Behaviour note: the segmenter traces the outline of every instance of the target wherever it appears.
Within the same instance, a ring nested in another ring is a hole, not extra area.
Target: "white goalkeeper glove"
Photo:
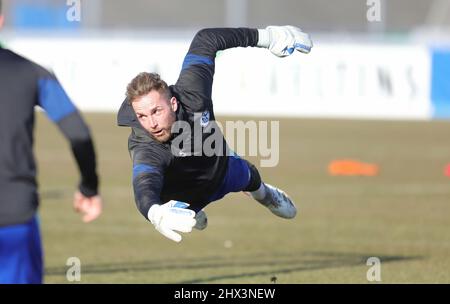
[[[303,53],[308,54],[313,46],[312,41],[307,33],[302,32],[299,28],[287,25],[289,26],[269,26],[264,29],[258,29],[258,33],[259,37],[257,45],[259,47],[267,48],[275,55],[279,57],[285,57],[291,55],[296,50]]]
[[[148,218],[158,231],[166,237],[176,242],[180,242],[182,239],[181,235],[173,230],[186,233],[191,232],[193,227],[196,225],[196,220],[194,219],[195,213],[193,210],[186,209],[190,204],[172,200],[162,205],[155,204],[148,210]]]

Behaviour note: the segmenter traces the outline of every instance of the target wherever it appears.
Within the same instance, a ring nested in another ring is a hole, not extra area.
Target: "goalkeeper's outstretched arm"
[[[195,36],[192,41],[189,50],[184,59],[181,72],[178,80],[176,86],[192,91],[200,95],[199,97],[210,99],[212,90],[213,79],[215,68],[215,59],[217,51],[238,47],[254,47],[267,48],[275,55],[279,57],[285,57],[290,55],[296,50],[303,53],[309,53],[313,45],[309,35],[303,32],[299,28],[292,26],[269,26],[264,29],[238,28],[208,28],[200,30]]]
[[[196,222],[194,218],[195,212],[186,208],[188,204],[180,205],[173,201],[165,203],[162,202],[160,196],[163,185],[164,177],[164,172],[170,161],[168,158],[164,158],[164,153],[159,153],[151,152],[148,146],[133,147],[131,151],[131,156],[133,160],[133,185],[136,203],[137,207],[143,216],[154,225],[156,230],[166,237],[176,242],[180,242],[183,238],[176,231],[187,233],[191,231]],[[154,145],[154,149],[159,149],[160,147]]]

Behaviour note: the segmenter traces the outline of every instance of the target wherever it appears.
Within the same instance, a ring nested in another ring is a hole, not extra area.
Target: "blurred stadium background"
[[[53,70],[89,122],[96,141],[105,207],[102,218],[86,226],[71,212],[71,197],[77,174],[66,143],[42,113],[38,113],[35,148],[38,160],[41,195],[41,220],[46,257],[46,283],[66,283],[67,258],[78,257],[82,263],[82,283],[269,283],[274,276],[278,283],[365,283],[368,257],[380,257],[382,283],[450,282],[450,180],[443,172],[450,161],[450,1],[388,0],[375,1],[355,0],[273,0],[157,1],[81,0],[81,21],[68,21],[67,14],[77,1],[53,0],[4,0],[5,28],[0,34],[2,44]],[[123,99],[126,84],[138,71],[158,71],[170,83],[175,82],[190,41],[197,30],[206,27],[236,26],[263,27],[273,24],[294,24],[311,33],[315,46],[309,56],[297,55],[281,60],[262,50],[228,50],[218,54],[214,90],[215,109],[221,120],[280,120],[280,161],[277,167],[261,169],[264,179],[285,189],[297,202],[300,212],[294,222],[277,219],[243,195],[236,194],[208,207],[209,228],[187,235],[181,244],[174,244],[161,236],[142,218],[134,206],[131,184],[131,167],[126,145],[129,131],[115,126],[115,112]],[[377,164],[380,170],[377,176],[329,176],[328,164],[335,159],[354,159]],[[368,10],[377,2],[381,3],[380,20],[371,22],[367,19]]]

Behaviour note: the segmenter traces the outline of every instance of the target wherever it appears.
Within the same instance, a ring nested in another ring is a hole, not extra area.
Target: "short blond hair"
[[[160,75],[155,73],[142,72],[135,77],[128,85],[126,95],[128,103],[130,104],[138,98],[146,95],[150,92],[155,90],[162,94],[166,95],[167,99],[170,99],[171,95],[170,89],[165,81],[161,79]]]

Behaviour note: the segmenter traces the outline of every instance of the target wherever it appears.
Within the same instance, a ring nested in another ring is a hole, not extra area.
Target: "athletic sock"
[[[263,200],[265,198],[266,194],[266,187],[264,183],[262,181],[261,184],[257,191],[250,192],[250,193],[255,200]]]

